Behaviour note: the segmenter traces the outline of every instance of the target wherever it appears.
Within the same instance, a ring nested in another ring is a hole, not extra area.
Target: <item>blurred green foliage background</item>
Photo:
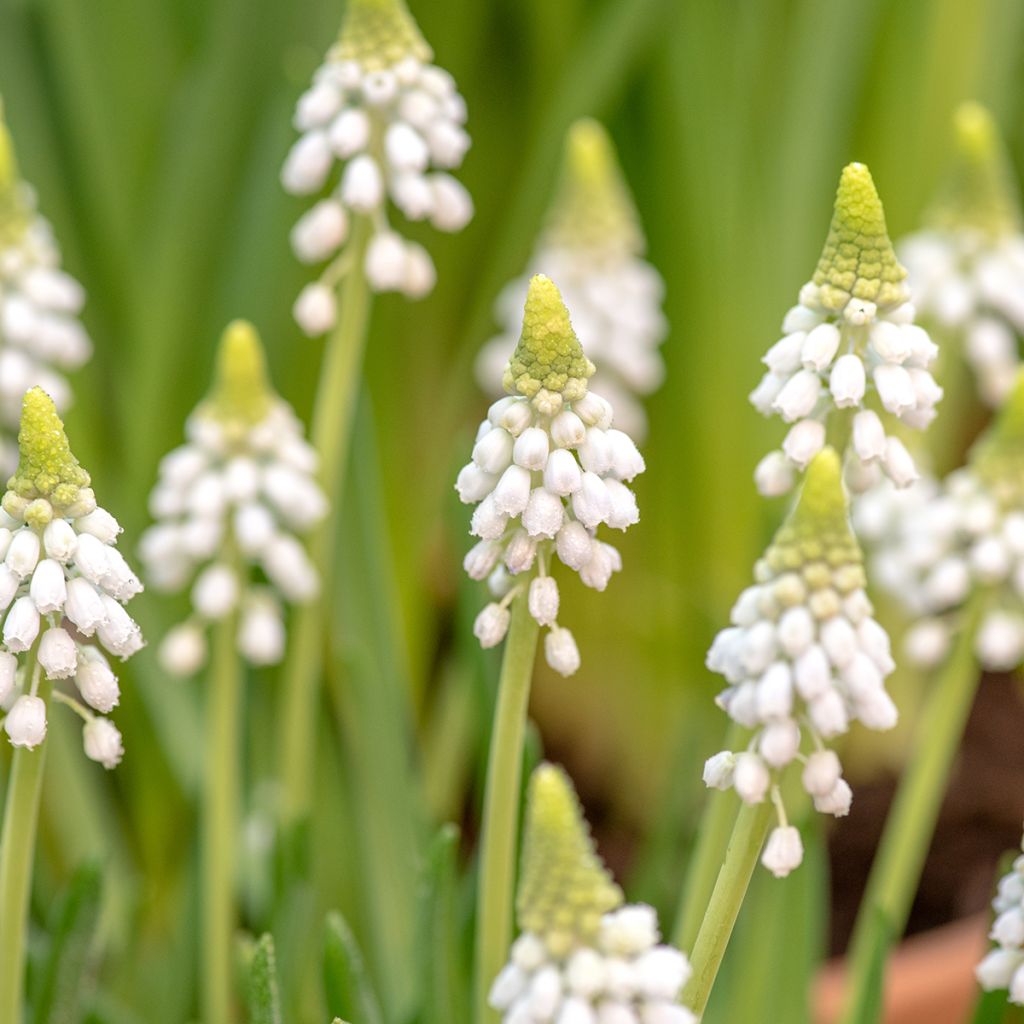
[[[469,103],[473,147],[460,174],[476,200],[476,219],[457,237],[421,234],[439,266],[437,292],[417,305],[392,296],[376,301],[343,528],[343,564],[334,615],[351,671],[325,700],[312,877],[292,879],[271,835],[277,678],[269,672],[251,675],[244,903],[252,929],[274,926],[289,1002],[313,1020],[324,1008],[305,981],[311,916],[338,906],[353,924],[393,1019],[400,1019],[418,952],[409,919],[428,830],[447,816],[463,822],[471,849],[497,660],[478,651],[468,628],[481,596],[460,572],[469,518],[450,487],[486,403],[471,377],[472,357],[492,332],[491,306],[502,284],[523,270],[548,199],[568,123],[584,113],[602,118],[613,133],[668,292],[667,383],[649,404],[648,472],[638,482],[642,521],[623,542],[625,569],[602,596],[568,582],[563,620],[579,637],[585,667],[569,682],[541,675],[533,704],[548,749],[568,764],[600,823],[604,850],[630,886],[670,915],[703,796],[698,767],[726,730],[702,656],[782,510],[755,495],[752,466],[783,431],[762,421],[746,402],[763,353],[819,253],[840,166],[855,158],[871,165],[895,238],[913,228],[945,165],[952,107],[971,97],[991,105],[1021,167],[1024,7],[1015,0],[717,0],[451,0],[443,5],[412,1],[412,12]],[[262,330],[278,390],[308,419],[322,347],[299,336],[289,309],[306,275],[291,256],[286,234],[303,207],[278,186],[294,102],[334,36],[343,10],[329,0],[0,0],[0,88],[23,168],[89,296],[85,316],[97,353],[77,378],[68,431],[102,502],[122,519],[129,551],[140,534],[158,458],[181,439],[184,418],[207,388],[215,341],[228,318],[247,316]],[[165,679],[147,651],[126,668],[119,719],[129,754],[114,775],[82,759],[72,723],[55,723],[36,882],[35,921],[42,926],[76,864],[98,857],[106,866],[95,1020],[181,1023],[194,1011],[195,825],[203,685]],[[181,609],[150,593],[135,603],[152,643]],[[820,891],[824,869],[811,858],[800,892]],[[750,1020],[720,999],[722,1019]]]

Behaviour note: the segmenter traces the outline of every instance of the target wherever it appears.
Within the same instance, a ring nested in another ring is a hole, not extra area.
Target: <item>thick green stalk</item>
[[[524,736],[539,628],[528,612],[526,588],[512,603],[510,628],[505,647],[490,745],[484,805],[478,885],[476,943],[476,1022],[482,1024],[498,1017],[487,1006],[489,988],[506,959],[512,934],[516,852],[521,783]]]
[[[237,926],[237,890],[235,870],[238,859],[236,844],[239,826],[240,772],[240,751],[243,671],[236,644],[238,621],[235,613],[226,616],[215,625],[207,702],[201,862],[202,878],[202,934],[201,967],[203,1024],[226,1024],[235,1019],[231,985],[234,975],[234,933]]]
[[[953,764],[975,696],[981,673],[974,654],[974,643],[980,618],[986,603],[985,595],[976,593],[968,607],[957,642],[932,691],[918,720],[911,755],[887,819],[880,847],[873,864],[867,890],[860,907],[848,957],[850,965],[845,1024],[870,1021],[882,976],[882,966],[889,949],[902,935],[924,863]]]
[[[316,697],[322,680],[325,651],[323,602],[333,591],[332,571],[335,539],[351,431],[369,317],[370,295],[364,269],[364,259],[371,231],[370,221],[363,217],[354,225],[351,243],[352,264],[342,284],[338,324],[329,339],[320,376],[313,418],[312,441],[321,458],[320,479],[331,506],[327,517],[310,538],[310,554],[322,577],[322,597],[297,610],[292,623],[289,656],[285,672],[283,734],[279,748],[282,752],[283,811],[286,822],[295,823],[306,817],[310,807],[315,749]]]
[[[16,749],[6,798],[3,827],[0,837],[0,1024],[21,1024],[23,1017],[23,1000],[27,922],[32,872],[46,746],[45,740],[36,749]],[[48,707],[53,683],[42,678],[36,693]],[[25,674],[30,679],[34,668],[34,649]]]
[[[768,800],[756,805],[744,805],[739,812],[718,878],[698,933],[691,957],[693,972],[682,996],[682,1003],[700,1017],[703,1013],[729,942],[774,813],[774,808]]]

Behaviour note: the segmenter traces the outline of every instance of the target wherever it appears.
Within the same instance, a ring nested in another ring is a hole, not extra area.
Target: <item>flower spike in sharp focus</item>
[[[926,229],[905,239],[898,248],[907,267],[914,300],[920,315],[953,330],[952,334],[963,347],[963,356],[973,368],[982,398],[991,405],[999,405],[1012,387],[1019,361],[1018,336],[1024,332],[1024,240],[1019,199],[1010,163],[991,113],[978,103],[961,104],[954,117],[956,157],[945,186],[928,215]]]
[[[529,266],[557,281],[576,328],[586,340],[588,353],[600,367],[592,383],[613,404],[622,429],[642,441],[647,425],[641,399],[659,387],[665,373],[658,347],[668,332],[661,306],[665,286],[655,268],[642,258],[645,244],[636,209],[618,163],[611,139],[600,123],[586,118],[573,124],[567,137],[561,184]],[[510,283],[498,298],[496,315],[503,332],[484,347],[477,362],[477,376],[485,390],[494,393],[502,369],[516,343],[529,278],[525,276]]]
[[[465,104],[449,74],[431,63],[432,53],[402,0],[349,0],[340,36],[298,104],[294,124],[302,134],[289,153],[281,174],[286,191],[299,195],[320,194],[330,182],[330,191],[301,218],[292,231],[292,246],[299,259],[312,265],[330,261],[317,282],[304,288],[293,309],[298,324],[312,337],[329,331],[337,320],[336,284],[348,271],[353,258],[363,258],[368,283],[376,291],[399,291],[414,299],[429,294],[435,283],[435,268],[425,248],[400,236],[388,223],[389,200],[410,221],[428,220],[440,231],[459,231],[470,219],[474,209],[468,192],[448,171],[459,166],[469,146]],[[372,234],[367,246],[346,243],[358,220],[365,220]],[[333,174],[336,160],[341,166],[340,175]]]
[[[18,457],[16,435],[24,392],[33,385],[41,386],[62,410],[70,404],[71,393],[62,372],[78,368],[90,357],[91,343],[77,316],[85,300],[80,284],[60,269],[60,253],[50,225],[37,211],[35,193],[19,176],[11,137],[3,119],[3,107],[0,101],[0,473],[7,475],[14,471]]]
[[[904,268],[899,264],[887,233],[882,205],[866,165],[854,163],[845,168],[839,182],[831,228],[812,280],[801,289],[799,304],[788,311],[782,326],[784,335],[762,359],[769,369],[750,397],[754,406],[765,415],[776,414],[792,425],[780,451],[771,452],[758,466],[754,476],[761,494],[776,495],[787,492],[794,482],[794,467],[802,471],[825,444],[827,420],[841,410],[852,416],[852,477],[861,489],[876,480],[878,466],[899,486],[906,486],[918,478],[912,457],[898,437],[887,433],[882,417],[872,404],[911,427],[922,429],[930,423],[942,393],[928,369],[938,349],[922,328],[916,325]]]
[[[741,594],[732,611],[732,626],[717,634],[706,661],[709,668],[724,675],[729,684],[717,701],[735,722],[756,732],[745,752],[723,751],[706,762],[705,784],[720,789],[734,788],[743,801],[753,805],[771,797],[779,811],[779,822],[766,847],[762,862],[778,877],[786,875],[803,861],[798,830],[788,825],[780,793],[780,774],[795,760],[803,765],[802,783],[819,811],[837,816],[848,814],[852,792],[842,776],[839,758],[824,742],[845,733],[855,718],[871,729],[886,730],[896,725],[897,711],[884,686],[884,679],[894,668],[888,636],[871,614],[860,549],[850,529],[839,460],[832,448],[825,448],[810,464],[796,505],[755,569],[756,583]]]
[[[661,943],[655,911],[646,905],[623,905],[623,895],[600,861],[569,778],[560,768],[544,763],[536,769],[530,781],[523,847],[523,864],[517,906],[522,933],[512,946],[510,961],[494,981],[490,996],[491,1006],[502,1012],[505,1023],[557,1020],[574,1024],[693,1024],[695,1017],[676,1002],[691,969],[685,955]]]
[[[976,968],[976,978],[984,991],[1007,989],[1009,1002],[1024,1007],[1024,854],[1014,860],[1012,868],[1000,881],[991,905],[996,915],[989,937],[999,946],[987,954]]]
[[[906,637],[906,654],[917,664],[930,667],[942,662],[950,648],[952,636],[962,627],[963,609],[971,594],[987,588],[991,596],[977,634],[974,651],[982,665],[990,671],[1010,671],[1024,663],[1024,369],[1018,369],[1015,383],[996,420],[973,448],[968,466],[949,475],[944,482],[907,501],[895,502],[884,492],[863,496],[856,513],[859,532],[870,540],[875,552],[872,562],[873,577],[904,604],[917,621]]]
[[[303,437],[302,426],[287,403],[275,394],[266,376],[263,350],[253,325],[238,320],[227,327],[219,347],[216,385],[187,421],[188,442],[165,456],[160,465],[160,477],[149,502],[157,523],[144,533],[140,546],[148,580],[159,590],[180,591],[203,565],[191,588],[194,616],[167,633],[158,652],[164,668],[177,675],[195,673],[206,661],[205,625],[241,609],[237,641],[240,653],[252,664],[272,664],[281,660],[286,642],[281,601],[304,603],[317,595],[320,579],[297,535],[306,532],[326,514],[326,501],[316,481],[317,455]],[[254,583],[248,574],[256,567],[266,575],[269,585]]]
[[[530,613],[539,625],[549,627],[544,649],[549,665],[564,676],[576,672],[581,659],[571,632],[557,624],[560,591],[549,571],[555,554],[589,586],[602,591],[622,563],[617,549],[596,538],[601,523],[623,531],[640,518],[634,493],[625,484],[645,469],[643,460],[627,433],[612,428],[612,406],[587,388],[595,367],[583,353],[556,285],[541,274],[531,279],[519,341],[502,379],[509,396],[493,404],[479,430],[471,461],[459,474],[456,487],[463,502],[475,504],[471,532],[481,540],[465,557],[464,567],[473,580],[489,579],[496,602],[484,607],[473,629],[484,647],[502,642],[510,622],[509,604],[527,586]]]
[[[144,645],[139,628],[122,606],[143,588],[114,545],[121,528],[110,514],[97,506],[88,475],[73,456],[52,400],[38,387],[25,393],[19,438],[20,459],[3,498],[0,531],[0,605],[6,612],[0,656],[0,706],[8,708],[3,726],[13,746],[33,748],[44,740],[47,726],[47,705],[39,694],[40,670],[48,680],[73,680],[86,705],[106,714],[120,701],[117,681],[101,648],[125,660]],[[67,694],[56,697],[74,708],[85,721],[83,737],[86,754],[109,769],[118,765],[123,753],[120,733],[108,719],[98,717]],[[19,658],[27,655],[19,677]]]

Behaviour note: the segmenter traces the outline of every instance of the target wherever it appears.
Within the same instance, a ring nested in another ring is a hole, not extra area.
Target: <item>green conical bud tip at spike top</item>
[[[611,138],[600,123],[588,118],[576,121],[568,132],[560,187],[549,213],[544,242],[562,248],[576,248],[591,251],[607,249],[639,256],[645,247],[634,203],[620,168]]]
[[[247,428],[264,419],[273,400],[274,394],[267,377],[264,351],[257,331],[249,321],[237,320],[229,324],[222,335],[217,355],[214,386],[204,406],[205,411],[224,423],[237,424]]]
[[[776,534],[763,560],[772,575],[793,571],[802,573],[811,590],[829,586],[842,593],[864,587],[863,555],[850,526],[848,501],[842,478],[841,460],[833,448],[827,447],[814,458],[807,469],[801,491],[794,507]]]
[[[534,400],[535,405],[556,412],[562,401],[576,401],[586,394],[588,380],[596,370],[585,354],[571,324],[568,311],[554,282],[542,274],[531,278],[525,305],[521,335],[504,374],[503,385],[508,393],[522,395]]]
[[[1009,501],[1019,504],[1024,495],[1024,367],[1017,371],[1014,385],[1004,402],[997,417],[975,444],[970,454],[970,464],[974,472]]]
[[[897,305],[907,300],[908,291],[904,283],[907,273],[898,260],[887,231],[883,208],[868,167],[859,163],[851,163],[844,168],[837,191],[833,216],[826,242],[812,280],[819,288],[819,299],[824,307],[839,313],[852,298],[870,301],[881,307]]]
[[[356,61],[368,70],[382,70],[410,57],[425,63],[432,59],[432,52],[403,0],[348,0],[347,6],[339,37],[332,55],[335,59]]]
[[[535,769],[529,783],[522,857],[522,870],[517,901],[520,929],[541,936],[554,956],[564,957],[577,945],[592,945],[604,915],[622,904],[623,895],[598,857],[578,800],[569,777],[561,768],[545,763]]]
[[[1020,208],[1013,181],[1013,173],[997,126],[990,112],[977,102],[968,102],[959,106],[954,116],[956,156],[946,182],[929,214],[929,221],[937,227],[951,229],[973,228],[994,238],[1013,233],[1020,229]]]
[[[34,387],[24,395],[18,439],[19,459],[17,470],[8,482],[8,491],[4,498],[5,509],[13,503],[22,509],[41,499],[59,514],[79,502],[82,490],[89,487],[91,477],[81,466],[71,451],[64,427],[51,398],[40,387]]]

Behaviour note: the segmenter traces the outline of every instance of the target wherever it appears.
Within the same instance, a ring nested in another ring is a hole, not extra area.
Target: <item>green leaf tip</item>
[[[955,156],[944,184],[928,214],[928,222],[936,227],[946,229],[973,229],[994,238],[1018,232],[1021,224],[1020,208],[1010,162],[997,125],[990,111],[980,103],[971,101],[960,104],[953,116]]]
[[[844,484],[840,457],[832,447],[826,447],[809,463],[800,493],[792,510],[776,534],[765,556],[765,561],[772,575],[788,571],[811,570],[808,582],[812,587],[831,586],[843,592],[865,586],[863,555],[850,526],[848,500]]]
[[[204,408],[223,423],[235,424],[246,428],[262,420],[266,415],[275,395],[268,380],[264,351],[258,333],[252,324],[244,320],[235,320],[228,325],[221,338],[216,359],[215,383]]]
[[[898,260],[887,231],[883,207],[869,170],[863,163],[850,163],[843,169],[836,195],[833,215],[827,239],[812,280],[819,289],[819,300],[825,308],[839,313],[853,297],[884,307],[899,305],[908,299],[908,290],[904,283],[907,273]]]
[[[990,486],[1004,492],[1008,500],[1019,502],[1024,491],[1024,366],[1017,371],[1013,387],[1006,398],[996,418],[975,444],[970,453],[970,466]]]
[[[585,355],[572,326],[567,308],[555,283],[548,277],[538,274],[531,278],[525,304],[521,335],[504,374],[503,384],[507,393],[527,396],[542,413],[556,414],[564,401],[577,401],[586,394],[588,381],[595,371],[595,367]]]
[[[549,213],[544,242],[558,247],[599,252],[606,249],[614,253],[642,254],[645,246],[635,205],[621,170],[612,140],[603,126],[593,118],[583,118],[573,123],[567,134],[560,187]]]
[[[44,525],[56,515],[73,514],[79,505],[92,499],[91,491],[83,495],[90,484],[90,476],[81,466],[71,451],[64,427],[51,398],[39,387],[34,387],[24,394],[18,439],[19,459],[17,470],[8,482],[8,489],[2,505],[11,515],[20,515],[34,525]]]
[[[403,0],[348,0],[340,34],[331,56],[335,59],[356,61],[368,70],[383,70],[411,57],[425,64],[433,59],[432,51]]]
[[[517,901],[520,928],[541,937],[554,956],[565,956],[577,945],[591,944],[597,935],[603,915],[621,905],[624,897],[597,854],[572,783],[564,770],[549,763],[542,763],[533,772],[529,785],[522,858],[522,872]]]

